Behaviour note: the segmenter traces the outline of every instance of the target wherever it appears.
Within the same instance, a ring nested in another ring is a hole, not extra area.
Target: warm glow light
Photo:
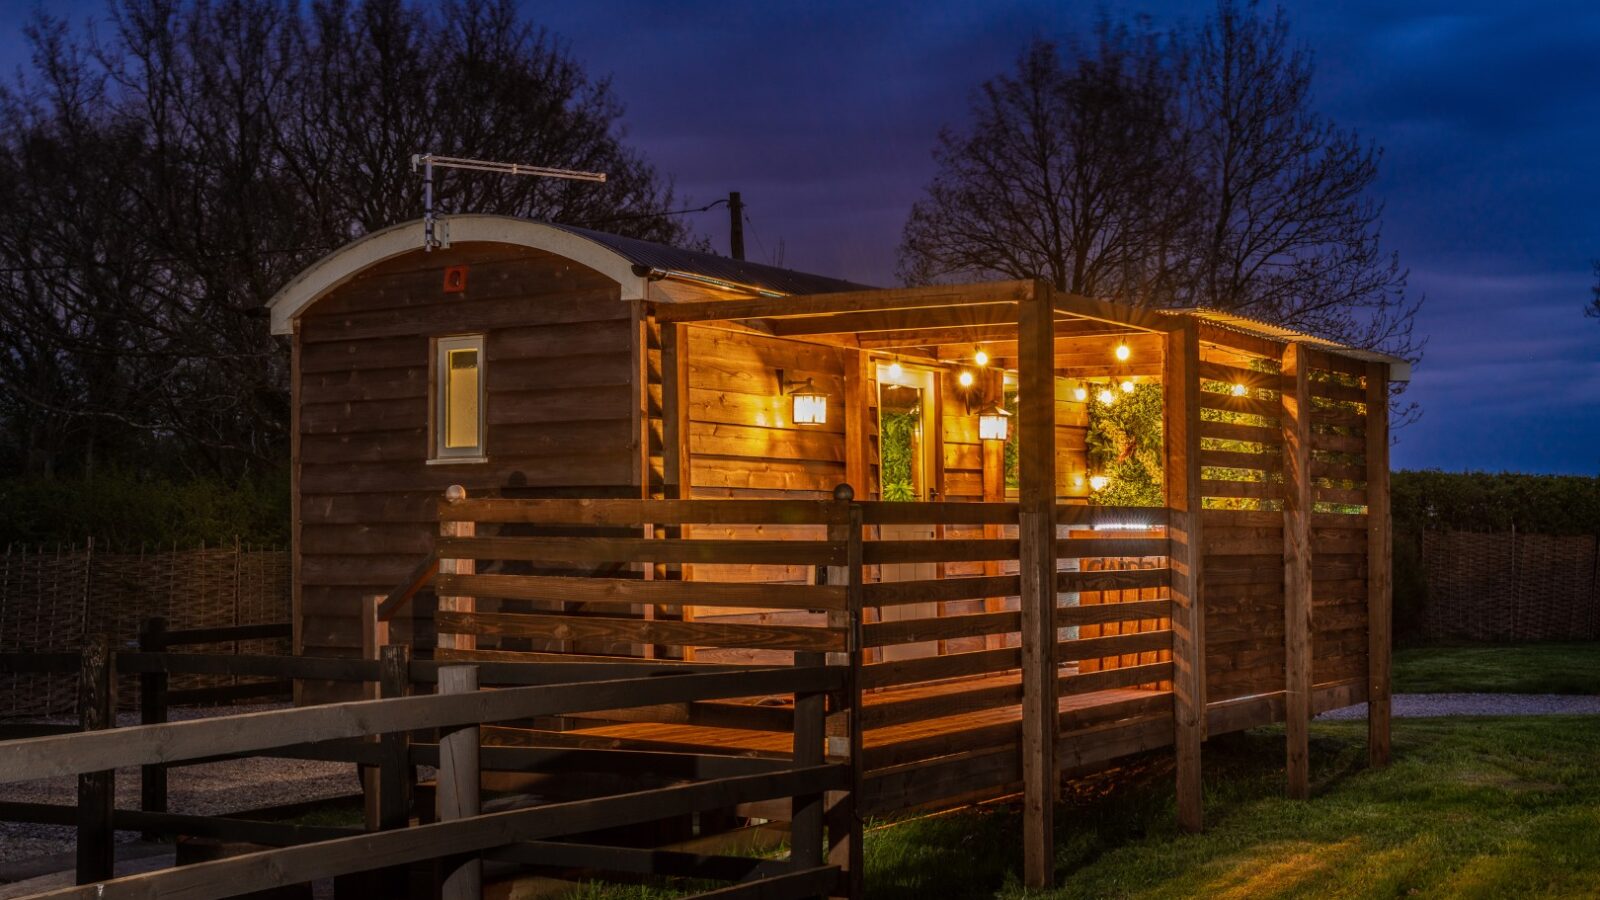
[[[958,382],[961,387],[971,387],[974,382],[974,376],[970,371],[962,370],[958,376]]]
[[[1008,436],[1008,421],[1010,417],[1010,413],[996,404],[991,404],[982,410],[979,417],[979,439],[986,440],[1005,441]]]
[[[792,395],[792,420],[796,425],[813,424],[825,424],[827,417],[827,399],[825,395],[803,390]]]
[[[1108,388],[1102,388],[1098,393],[1097,398],[1100,403],[1107,405],[1114,403],[1116,398],[1114,393]]]
[[[1231,394],[1234,396],[1243,396],[1246,394],[1247,390],[1246,386],[1241,383],[1234,383],[1231,387]]]
[[[1088,396],[1088,390],[1084,385],[1079,385],[1074,390],[1074,397],[1079,402],[1083,402],[1087,400]]]
[[[1118,361],[1126,361],[1130,358],[1131,350],[1125,343],[1119,343],[1115,349],[1115,356]]]
[[[978,349],[974,356],[974,362],[976,365],[981,367],[987,365],[990,359],[988,354],[983,349]]]
[[[901,377],[903,373],[903,368],[897,359],[891,362],[887,369],[888,375],[892,378],[897,379]]]
[[[1130,380],[1123,380],[1120,385],[1120,389],[1125,393],[1132,393],[1134,390],[1134,383]]]
[[[1109,482],[1108,476],[1100,475],[1095,475],[1090,478],[1090,485],[1094,491],[1102,491],[1108,486]]]

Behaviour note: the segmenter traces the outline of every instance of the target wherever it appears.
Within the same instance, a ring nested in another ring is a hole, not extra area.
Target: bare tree
[[[934,151],[939,171],[908,219],[901,250],[901,274],[911,282],[977,274],[1046,278],[1066,290],[1154,305],[1219,307],[1413,359],[1421,354],[1412,330],[1418,305],[1405,294],[1406,273],[1380,243],[1382,205],[1370,197],[1380,153],[1312,111],[1310,52],[1290,45],[1288,20],[1281,11],[1262,17],[1253,5],[1223,0],[1201,28],[1158,37],[1148,30],[1101,24],[1095,46],[1063,55],[1049,44],[1036,44],[1021,56],[1015,72],[987,82],[976,97],[969,127],[943,132]]]
[[[614,217],[633,236],[674,242],[686,239],[669,184],[624,143],[620,109],[606,81],[590,79],[556,40],[521,17],[511,0],[452,0],[435,8],[393,0],[324,0],[305,10],[290,0],[121,0],[112,4],[104,34],[78,32],[43,14],[28,28],[35,64],[19,83],[0,92],[0,163],[15,175],[0,192],[0,456],[29,471],[86,468],[99,459],[139,466],[232,473],[282,461],[288,416],[284,353],[259,316],[263,304],[295,271],[353,237],[409,219],[420,213],[420,185],[408,166],[411,153],[430,151],[607,171],[605,185],[450,175],[439,187],[441,207],[575,222]]]
[[[986,82],[974,98],[970,128],[942,132],[934,154],[940,168],[924,199],[914,206],[905,229],[900,272],[907,281],[922,282],[953,276],[1043,277],[1065,291],[1146,301],[1171,296],[1170,269],[1149,264],[1172,255],[1192,192],[1185,180],[1183,137],[1173,120],[1181,71],[1167,60],[1160,37],[1106,24],[1092,47],[1074,49],[1075,63],[1066,66],[1057,45],[1037,40],[1019,56],[1015,73]]]

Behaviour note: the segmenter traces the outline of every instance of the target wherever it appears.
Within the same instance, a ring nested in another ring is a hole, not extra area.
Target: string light
[[[962,370],[958,376],[958,382],[961,387],[971,387],[974,382],[974,376],[970,371]]]
[[[1124,362],[1128,361],[1131,355],[1131,350],[1126,343],[1119,343],[1116,347],[1114,352],[1117,360]]]
[[[1105,405],[1110,405],[1114,403],[1116,398],[1114,393],[1108,388],[1102,388],[1097,395],[1099,402]]]
[[[1088,389],[1081,384],[1074,388],[1074,397],[1077,402],[1085,402],[1088,397]]]
[[[903,373],[903,368],[898,358],[894,358],[887,368],[887,372],[890,377],[896,379],[900,378]]]
[[[1080,474],[1074,477],[1074,486],[1080,489],[1084,487],[1085,483],[1085,479],[1083,475]]]
[[[1234,396],[1245,396],[1247,389],[1245,385],[1241,383],[1234,383],[1231,387],[1231,394]]]
[[[974,364],[980,367],[986,366],[991,359],[984,349],[978,348],[974,355]]]
[[[1103,475],[1095,475],[1090,478],[1091,488],[1095,491],[1102,491],[1109,485],[1109,479]]]
[[[1133,393],[1135,386],[1131,380],[1123,380],[1120,385],[1120,389],[1125,393]]]

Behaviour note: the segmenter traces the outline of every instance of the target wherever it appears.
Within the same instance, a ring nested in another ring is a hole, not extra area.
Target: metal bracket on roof
[[[462,158],[445,157],[430,153],[412,155],[411,162],[414,173],[421,166],[423,178],[424,230],[424,250],[428,251],[448,245],[448,235],[442,241],[436,237],[437,218],[434,210],[433,195],[433,170],[435,166],[475,171],[514,175],[528,175],[603,183],[608,179],[605,173],[545,167]]]

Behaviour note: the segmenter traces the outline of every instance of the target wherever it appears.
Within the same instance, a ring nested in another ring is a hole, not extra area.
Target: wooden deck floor
[[[638,722],[596,725],[565,732],[567,739],[589,745],[636,749],[664,749],[785,757],[791,752],[792,738],[789,733],[699,725]],[[1006,730],[1020,728],[1021,705],[1013,704],[968,711],[866,730],[862,740],[869,759],[878,756],[886,765],[890,762],[883,750],[902,745],[919,745],[956,733],[981,732],[1004,744]],[[1166,692],[1114,689],[1062,697],[1058,705],[1063,714],[1077,713],[1086,725],[1129,714],[1131,710],[1168,702]],[[1016,674],[988,678],[867,693],[863,699],[868,708],[916,699],[948,699],[953,707],[959,706],[961,695],[989,688],[1001,688],[1018,683]],[[1092,715],[1103,710],[1104,716]]]

